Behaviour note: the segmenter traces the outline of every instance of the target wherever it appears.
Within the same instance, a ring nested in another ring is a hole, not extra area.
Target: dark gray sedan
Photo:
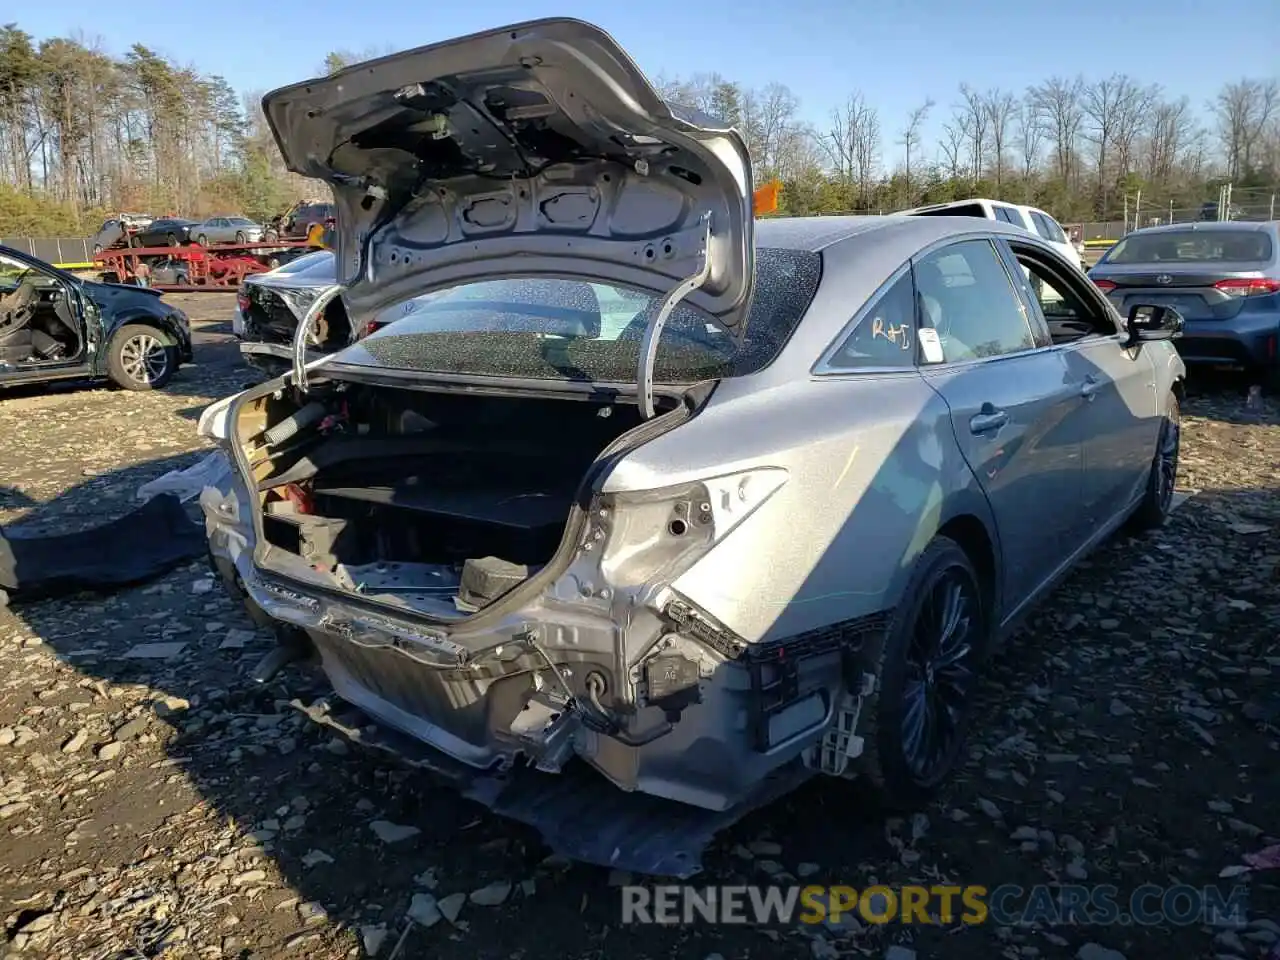
[[[1280,227],[1274,222],[1236,222],[1228,221],[1170,225],[1134,231],[1112,247],[1088,274],[1122,314],[1135,303],[1174,306],[1187,322],[1177,346],[1186,363],[1244,368],[1260,375],[1273,388],[1280,388],[1280,360],[1277,353],[1280,334]]]

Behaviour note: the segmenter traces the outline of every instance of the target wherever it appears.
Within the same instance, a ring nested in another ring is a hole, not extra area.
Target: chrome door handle
[[[1104,381],[1100,378],[1090,374],[1085,380],[1080,390],[1080,395],[1087,399],[1092,400],[1097,393],[1104,386]]]
[[[983,412],[973,416],[969,422],[971,433],[978,435],[998,430],[1007,424],[1010,416],[1004,411],[987,409]]]

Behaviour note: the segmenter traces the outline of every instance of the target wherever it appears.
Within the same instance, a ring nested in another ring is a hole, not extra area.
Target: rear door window
[[[988,240],[970,240],[950,245],[924,257],[914,265],[920,308],[920,327],[921,355],[927,362],[939,355],[942,362],[963,362],[1034,349],[1036,342],[1025,309],[995,248]],[[933,344],[937,345],[939,352],[933,353]]]
[[[1068,242],[1066,235],[1059,223],[1053,218],[1047,214],[1041,214],[1045,222],[1046,226],[1050,231],[1053,242],[1058,243],[1064,243]]]
[[[1057,242],[1053,234],[1052,229],[1044,216],[1038,212],[1032,211],[1030,214],[1031,219],[1037,233],[1044,239],[1051,242]]]
[[[996,204],[998,205],[993,205],[993,209],[998,219],[1011,224],[1025,229],[1025,224],[1018,211],[1010,207]]]

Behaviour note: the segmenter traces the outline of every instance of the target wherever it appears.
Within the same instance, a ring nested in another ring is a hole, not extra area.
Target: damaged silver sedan
[[[986,652],[1074,562],[1125,522],[1156,527],[1170,511],[1178,458],[1179,316],[1157,305],[1136,307],[1126,320],[1053,248],[1021,230],[965,218],[753,219],[749,155],[736,131],[668,107],[609,36],[583,22],[545,19],[397,55],[268,95],[265,110],[291,170],[330,182],[339,209],[338,282],[299,325],[290,373],[208,408],[200,424],[233,462],[232,479],[201,494],[213,564],[258,619],[280,624],[281,647],[259,671],[264,680],[292,658],[315,653],[337,696],[300,707],[317,721],[449,777],[469,796],[537,827],[552,846],[573,857],[647,872],[690,875],[713,831],[814,775],[869,775],[895,803],[916,803],[946,777],[960,752],[976,673]],[[433,292],[408,314],[338,353],[307,363],[307,326],[339,292],[354,323]]]

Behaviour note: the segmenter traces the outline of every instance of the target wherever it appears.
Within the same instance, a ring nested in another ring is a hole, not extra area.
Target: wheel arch
[[[179,346],[182,339],[175,323],[165,316],[138,310],[129,310],[112,317],[111,322],[105,333],[105,341],[110,342],[125,326],[136,325],[149,326],[164,334],[170,345]]]
[[[980,588],[992,623],[997,623],[1001,597],[997,546],[986,524],[973,513],[958,513],[941,525],[937,534],[953,541],[965,552],[978,575]]]

